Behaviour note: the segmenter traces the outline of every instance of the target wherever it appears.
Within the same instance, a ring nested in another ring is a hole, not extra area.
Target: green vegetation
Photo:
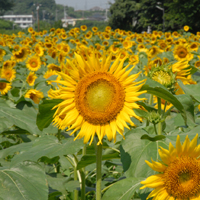
[[[199,32],[200,23],[199,19],[200,13],[200,5],[198,0],[186,1],[188,0],[167,0],[158,2],[157,0],[115,0],[115,3],[112,4],[110,8],[111,16],[109,21],[109,25],[114,29],[118,28],[126,30],[130,30],[135,32],[139,32],[146,31],[148,26],[151,26],[152,30],[156,30],[173,31],[177,30],[182,29],[184,25],[188,25],[193,33]],[[164,15],[164,28],[163,25],[163,13]]]

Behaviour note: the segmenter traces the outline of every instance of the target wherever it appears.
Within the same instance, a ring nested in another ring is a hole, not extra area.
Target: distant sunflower
[[[35,71],[39,70],[41,66],[41,62],[40,57],[39,57],[35,55],[31,56],[33,57],[28,58],[27,63],[26,61],[26,66],[29,70],[34,71]]]
[[[185,60],[189,61],[193,58],[193,54],[191,54],[188,47],[185,46],[187,45],[181,44],[180,45],[176,45],[174,48],[173,55],[174,53],[174,58],[177,60]]]
[[[39,104],[40,101],[44,96],[42,92],[38,90],[34,89],[32,89],[28,90],[28,91],[25,95],[24,97],[27,98],[29,98],[33,100],[35,102],[33,103]]]
[[[85,25],[83,25],[80,27],[82,31],[86,31],[87,30],[87,26]]]
[[[63,99],[63,102],[55,106],[56,110],[53,121],[55,125],[61,129],[69,128],[67,130],[73,130],[72,134],[77,131],[80,130],[76,138],[75,139],[84,137],[84,143],[92,142],[95,135],[97,135],[99,140],[98,144],[102,144],[102,140],[105,134],[110,142],[113,138],[116,142],[116,131],[123,135],[124,127],[130,128],[128,127],[127,122],[134,127],[134,124],[129,117],[134,117],[140,120],[142,119],[137,116],[133,110],[133,108],[139,109],[140,108],[135,102],[139,100],[144,100],[144,98],[137,97],[145,91],[139,92],[140,89],[145,81],[135,82],[134,81],[139,75],[139,73],[130,75],[128,74],[132,71],[133,67],[127,70],[128,66],[123,68],[124,60],[120,61],[120,54],[117,58],[111,65],[112,54],[107,55],[105,51],[99,60],[98,52],[92,51],[89,52],[85,51],[85,55],[79,55],[75,53],[75,58],[73,61],[67,60],[68,65],[70,65],[69,75],[63,73],[59,73],[63,80],[57,81],[59,90],[49,90],[49,97],[57,99]]]
[[[13,55],[12,59],[17,62],[21,62],[25,60],[28,54],[28,52],[26,48],[25,47],[21,47],[18,51],[13,52]]]
[[[184,31],[187,31],[185,32],[189,31],[189,26],[186,25],[183,27]]]
[[[5,50],[1,49],[0,50],[0,61],[4,60],[3,59],[3,57],[6,53]]]
[[[1,78],[4,78],[8,81],[13,81],[15,79],[16,75],[16,73],[15,69],[11,68],[13,67],[8,67],[6,68],[2,68],[1,73]]]
[[[44,51],[43,47],[38,44],[36,44],[34,50],[38,57],[39,55],[39,57],[43,56],[44,52]]]
[[[4,95],[8,93],[7,92],[11,89],[11,84],[9,83],[4,82],[0,82],[0,94]]]
[[[200,165],[198,157],[200,156],[200,145],[197,146],[198,133],[191,142],[187,135],[183,144],[181,144],[179,135],[177,136],[176,145],[176,149],[170,142],[169,146],[169,150],[160,147],[159,152],[160,157],[162,161],[158,162],[152,160],[152,163],[146,160],[146,163],[155,171],[159,172],[159,174],[153,175],[149,177],[145,180],[140,183],[144,185],[139,189],[150,188],[154,188],[154,190],[148,195],[147,200],[153,196],[153,200],[200,200]]]
[[[37,77],[34,72],[30,72],[26,79],[26,82],[31,86],[33,86]]]

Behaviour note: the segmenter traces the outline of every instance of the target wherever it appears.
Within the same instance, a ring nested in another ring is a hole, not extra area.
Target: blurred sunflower
[[[30,72],[26,79],[26,82],[31,86],[33,86],[37,77],[34,72]]]
[[[13,53],[12,60],[15,60],[17,62],[21,62],[25,60],[28,54],[27,48],[23,47],[19,48],[19,50],[14,52]]]
[[[14,80],[16,76],[16,70],[11,67],[7,67],[5,68],[3,67],[1,71],[1,78],[5,78],[6,80],[10,82]]]
[[[3,95],[7,94],[7,93],[11,88],[11,84],[9,83],[4,82],[0,82],[0,94]]]
[[[0,50],[0,61],[4,60],[3,59],[3,57],[6,53],[5,50],[1,49]]]
[[[36,44],[34,50],[36,54],[36,55],[40,57],[44,55],[44,50],[42,46],[38,44]]]
[[[183,27],[184,31],[187,31],[185,32],[189,31],[189,26],[186,25]]]
[[[80,27],[82,31],[86,31],[87,30],[87,26],[85,25],[83,25]]]
[[[33,103],[39,104],[40,101],[44,96],[42,92],[38,90],[34,89],[29,89],[31,90],[28,90],[24,97],[27,98],[29,98],[33,100],[35,102]]]
[[[41,62],[40,57],[39,57],[35,55],[34,55],[29,58],[28,59],[26,62],[26,66],[29,70],[34,71],[35,71],[39,70],[41,66]]]
[[[137,97],[145,91],[139,92],[139,90],[144,83],[144,81],[136,82],[132,82],[140,75],[138,74],[129,75],[133,68],[133,67],[128,70],[129,65],[123,68],[124,61],[126,58],[120,61],[120,54],[111,66],[111,60],[112,54],[107,55],[105,51],[99,60],[98,52],[92,51],[89,52],[85,51],[85,56],[76,54],[72,64],[71,60],[66,60],[72,69],[68,71],[70,75],[59,73],[63,80],[57,81],[59,89],[49,91],[49,97],[59,99],[63,99],[63,102],[55,106],[57,109],[54,115],[54,124],[62,129],[68,128],[68,130],[73,130],[72,134],[78,130],[80,130],[76,138],[75,139],[84,137],[84,143],[87,143],[90,139],[90,145],[93,139],[96,134],[99,140],[98,144],[102,144],[102,140],[105,134],[110,142],[113,138],[116,142],[116,131],[123,135],[124,127],[130,128],[128,127],[127,122],[134,127],[134,124],[129,117],[134,117],[140,120],[142,119],[137,116],[133,110],[133,108],[139,109],[140,108],[135,102],[139,100],[144,100],[144,98]]]
[[[193,58],[193,54],[190,53],[189,49],[186,45],[182,44],[178,44],[180,45],[176,45],[174,48],[173,55],[174,53],[174,58],[177,60],[185,60],[189,61]]]
[[[160,147],[159,152],[160,157],[162,161],[158,162],[152,160],[152,163],[146,160],[145,162],[155,171],[159,172],[159,174],[153,175],[149,177],[145,180],[140,183],[144,185],[139,189],[150,188],[154,188],[154,190],[148,195],[147,200],[153,196],[153,200],[200,200],[200,166],[198,158],[200,155],[200,145],[197,146],[198,133],[191,142],[187,135],[183,144],[181,144],[179,135],[177,136],[176,145],[176,149],[170,142],[169,146],[169,150]]]

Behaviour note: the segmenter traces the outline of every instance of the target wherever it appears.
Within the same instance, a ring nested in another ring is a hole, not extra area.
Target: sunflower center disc
[[[108,73],[104,72],[95,72],[84,77],[78,84],[75,93],[75,100],[76,108],[86,121],[93,124],[105,124],[114,119],[124,106],[125,93],[123,88],[118,80],[112,75]]]
[[[187,156],[175,159],[175,161],[171,163],[167,169],[164,174],[165,186],[165,188],[169,195],[173,196],[174,198],[181,199],[189,199],[196,196],[195,195],[200,192],[200,165],[198,161],[194,158],[188,157],[185,157]]]
[[[99,80],[93,83],[88,87],[88,91],[86,96],[86,100],[90,109],[93,111],[100,112],[105,112],[110,104],[112,104],[112,102],[114,95],[114,90],[113,86],[109,84],[110,83],[102,79]]]

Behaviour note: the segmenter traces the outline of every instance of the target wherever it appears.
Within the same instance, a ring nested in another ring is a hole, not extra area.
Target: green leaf
[[[91,164],[96,162],[96,155],[94,154],[90,155],[85,155],[80,159],[82,160],[78,162],[77,166],[77,170],[78,170]],[[119,155],[119,153],[114,153],[110,154],[102,155],[102,160],[109,160],[113,159],[120,158]]]
[[[8,82],[10,81],[5,80],[7,79],[1,78],[0,77],[0,82],[10,83]]]
[[[39,129],[42,131],[42,130],[50,125],[52,121],[54,113],[55,113],[56,109],[52,110],[53,107],[63,101],[63,100],[58,99],[54,99],[52,100],[44,100],[39,106],[39,113],[38,113],[36,122]]]
[[[134,194],[142,185],[140,183],[143,179],[132,178],[131,176],[131,178],[127,178],[119,181],[117,182],[107,190],[103,196],[102,200],[128,200],[133,199]]]
[[[145,134],[146,135],[142,135],[141,139],[147,139],[151,141],[155,141],[164,139],[167,138],[163,135],[158,135],[154,137],[150,137],[149,135]]]
[[[167,90],[164,86],[157,82],[148,78],[147,79],[146,83],[142,86],[141,91],[142,91],[146,90],[148,94],[149,93],[152,94],[173,104],[180,112],[186,124],[187,117],[183,106],[179,100],[172,94]]]
[[[184,92],[184,93],[189,95],[193,98],[199,103],[200,103],[200,91],[199,93],[200,89],[200,84],[193,85],[195,84],[189,85],[185,85],[180,81],[178,82],[180,86]]]
[[[140,138],[147,132],[138,127],[137,129],[133,129],[126,133],[125,138],[126,136],[125,140],[122,141],[120,149],[121,155],[121,161],[123,165],[124,170],[127,177],[148,177],[148,176],[153,174],[154,173],[152,169],[145,163],[145,160],[151,161],[151,157],[154,161],[159,159],[158,149],[160,145],[161,146],[165,148],[168,148],[168,143],[167,145],[165,141],[161,140],[153,142],[148,140],[144,140]]]
[[[46,178],[45,174],[43,170],[38,164],[31,162],[25,162],[17,165],[9,169],[5,168],[0,168],[0,185],[1,183],[0,192],[0,196],[5,200],[12,200],[10,199],[19,200],[29,200],[27,199],[47,200],[48,198],[48,187],[46,183]]]
[[[184,107],[185,113],[186,111],[187,118],[187,122],[189,126],[195,126],[196,124],[195,125],[194,112],[194,103],[192,99],[189,95],[185,94],[181,94],[183,95],[176,95],[177,98],[181,103]]]
[[[10,108],[6,103],[1,101],[0,104],[0,116],[2,116],[6,118],[12,123],[19,127],[20,128],[28,131],[29,133],[38,135],[42,133],[41,132],[36,125],[36,117],[37,111],[32,107],[28,107],[26,104],[23,109],[24,110],[20,110],[16,108]]]
[[[36,161],[40,158],[44,156],[45,156],[49,158],[53,158],[57,156],[67,155],[69,154],[73,154],[80,150],[81,149],[83,145],[83,141],[79,139],[75,141],[74,142],[74,137],[72,137],[62,140],[62,144],[55,136],[49,135],[45,136],[42,136],[32,142],[28,142],[32,144],[31,145],[28,149],[20,151],[20,146],[18,151],[21,152],[13,157],[11,164],[14,165],[19,162],[21,162],[27,160]]]

